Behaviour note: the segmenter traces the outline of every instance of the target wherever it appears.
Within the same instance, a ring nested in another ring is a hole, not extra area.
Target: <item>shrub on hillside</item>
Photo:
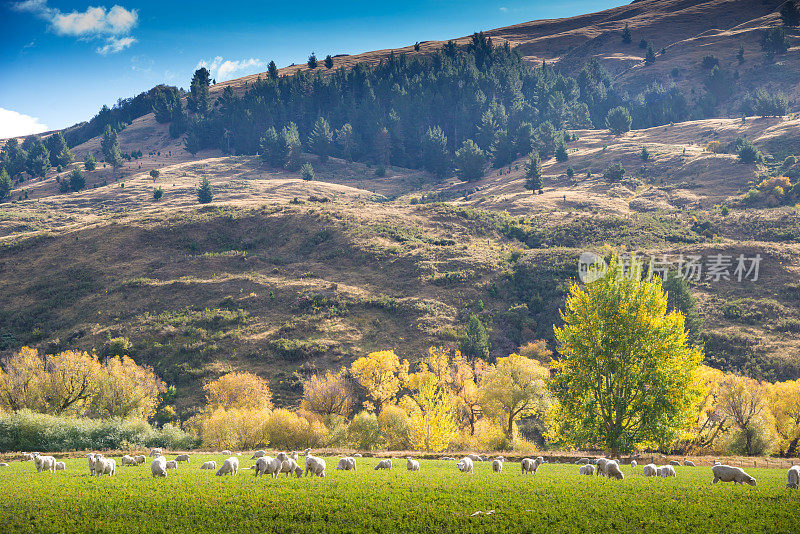
[[[763,161],[763,156],[759,150],[748,140],[739,137],[734,144],[740,163],[749,164],[759,163]]]
[[[706,145],[705,150],[709,152],[719,154],[726,153],[726,148],[725,144],[720,141],[711,141]]]
[[[627,109],[619,105],[618,107],[611,109],[606,116],[606,125],[612,133],[618,135],[627,132],[631,129],[632,119],[630,114]]]
[[[374,413],[368,412],[365,410],[358,413],[351,422],[348,429],[348,437],[351,442],[360,449],[365,450],[372,450],[378,448],[381,440],[378,420]]]
[[[604,174],[604,179],[608,182],[618,182],[622,180],[625,174],[625,170],[619,162],[605,169]]]

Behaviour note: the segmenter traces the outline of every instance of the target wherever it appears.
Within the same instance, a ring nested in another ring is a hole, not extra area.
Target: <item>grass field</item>
[[[501,474],[493,474],[489,463],[476,463],[474,476],[459,474],[453,462],[421,460],[421,472],[406,472],[404,460],[396,460],[392,471],[374,471],[378,458],[360,458],[357,472],[335,471],[336,458],[327,458],[328,469],[326,478],[255,478],[247,468],[252,462],[242,458],[238,477],[219,477],[198,467],[210,458],[221,464],[221,455],[192,455],[191,461],[162,479],[150,478],[149,462],[138,468],[118,467],[116,477],[89,477],[86,459],[67,460],[66,472],[36,474],[33,462],[15,462],[3,470],[0,488],[0,532],[454,532],[707,532],[720,533],[797,532],[800,527],[800,492],[787,489],[784,469],[748,469],[758,479],[758,487],[711,484],[710,467],[677,467],[677,479],[644,479],[639,468],[623,466],[624,482],[577,475],[577,465],[545,464],[536,476],[521,476],[518,463],[508,463]],[[496,510],[492,515],[470,516],[477,511]]]

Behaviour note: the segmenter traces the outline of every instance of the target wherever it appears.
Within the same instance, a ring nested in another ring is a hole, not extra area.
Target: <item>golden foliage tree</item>
[[[431,348],[427,359],[420,363],[419,371],[408,376],[408,383],[412,394],[403,398],[402,402],[411,415],[410,442],[414,449],[437,452],[445,449],[457,434],[457,426],[454,413],[454,399],[455,369],[446,350]]]
[[[378,410],[386,402],[392,400],[397,394],[401,385],[407,380],[409,365],[407,359],[401,362],[393,350],[372,352],[371,353],[354,361],[350,368],[350,372],[359,384],[366,389],[369,396],[377,404]]]
[[[763,454],[768,453],[772,445],[774,422],[768,403],[768,395],[766,386],[755,380],[745,377],[729,375],[722,381],[720,404],[722,410],[740,432],[738,436],[740,444],[737,448],[747,455]]]
[[[268,382],[254,374],[245,372],[232,372],[224,375],[208,383],[204,387],[206,395],[207,410],[213,410],[221,407],[227,410],[236,409],[263,409],[270,410],[272,406],[272,394]]]
[[[696,406],[696,414],[693,424],[686,431],[679,445],[680,451],[696,453],[714,450],[716,446],[729,430],[730,422],[728,417],[721,406],[722,384],[726,376],[722,371],[700,364],[695,373],[695,386],[699,394]]]
[[[315,374],[309,380],[305,381],[303,387],[304,391],[302,403],[302,407],[312,412],[323,416],[338,415],[346,417],[350,414],[355,403],[355,399],[342,369],[339,373],[334,374],[329,371],[321,378]]]
[[[537,414],[543,417],[552,402],[547,386],[549,371],[535,360],[514,353],[507,357],[498,359],[494,368],[488,371],[481,385],[481,403],[485,412],[503,420],[505,432],[509,439],[513,437],[515,421],[519,418]]]
[[[411,421],[406,411],[398,406],[391,404],[385,404],[377,419],[380,435],[383,440],[387,450],[405,450],[409,448],[410,444]]]
[[[93,414],[103,417],[111,416],[149,418],[153,415],[158,404],[160,395],[166,391],[166,386],[155,374],[152,368],[138,365],[127,356],[106,359],[102,367],[103,379],[99,386],[100,394],[93,407]]]
[[[605,275],[583,286],[573,285],[561,316],[565,325],[554,330],[560,345],[560,357],[554,364],[555,375],[550,387],[559,402],[554,421],[554,433],[575,446],[601,446],[613,452],[629,451],[643,444],[670,444],[676,441],[693,419],[697,393],[694,388],[694,372],[703,355],[688,345],[683,316],[678,311],[667,312],[667,296],[662,290],[660,278],[642,280],[641,265],[635,261],[626,271],[614,255]]]
[[[797,455],[800,438],[800,380],[775,383],[769,389],[770,408],[776,423],[776,430],[781,439],[781,453],[789,458]]]

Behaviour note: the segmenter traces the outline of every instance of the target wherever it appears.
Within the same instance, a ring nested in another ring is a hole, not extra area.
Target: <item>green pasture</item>
[[[374,471],[378,458],[361,458],[356,472],[334,470],[338,458],[326,458],[328,466],[326,478],[255,478],[247,468],[255,462],[242,455],[239,476],[216,477],[213,471],[199,470],[201,462],[212,459],[221,464],[225,457],[218,455],[192,455],[191,460],[163,479],[150,477],[149,461],[141,467],[119,467],[115,477],[89,477],[86,459],[67,460],[67,471],[37,474],[33,462],[15,462],[0,471],[0,532],[79,532],[435,532],[540,532],[544,533],[597,532],[675,533],[684,532],[734,533],[800,532],[800,492],[787,489],[784,469],[748,469],[758,479],[758,487],[712,484],[710,467],[676,467],[677,479],[643,478],[640,467],[623,466],[625,481],[578,475],[577,465],[544,464],[535,476],[520,474],[519,463],[506,463],[503,473],[493,474],[489,462],[476,462],[474,475],[459,474],[454,462],[422,460],[420,472],[407,472],[404,460],[395,460],[392,471]],[[472,517],[473,512],[491,510],[495,513]]]

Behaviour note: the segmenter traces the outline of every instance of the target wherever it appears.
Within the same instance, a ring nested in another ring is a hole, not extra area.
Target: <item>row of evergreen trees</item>
[[[451,42],[430,57],[391,55],[373,68],[363,64],[323,74],[303,72],[290,76],[279,76],[276,68],[238,97],[229,86],[213,103],[207,91],[211,81],[207,69],[199,69],[193,78],[185,109],[178,93],[163,93],[154,109],[160,122],[169,122],[174,138],[186,133],[186,149],[193,153],[205,148],[219,148],[228,154],[260,154],[270,165],[298,168],[301,149],[325,158],[332,156],[377,164],[426,169],[441,177],[455,169],[464,180],[480,178],[483,162],[501,167],[534,150],[543,158],[551,157],[569,140],[565,128],[606,128],[611,109],[617,131],[683,121],[698,112],[676,88],[655,85],[633,98],[615,88],[609,75],[596,61],[590,61],[576,77],[567,76],[546,65],[531,69],[509,45],[494,46],[490,38],[478,33],[463,47]]]

